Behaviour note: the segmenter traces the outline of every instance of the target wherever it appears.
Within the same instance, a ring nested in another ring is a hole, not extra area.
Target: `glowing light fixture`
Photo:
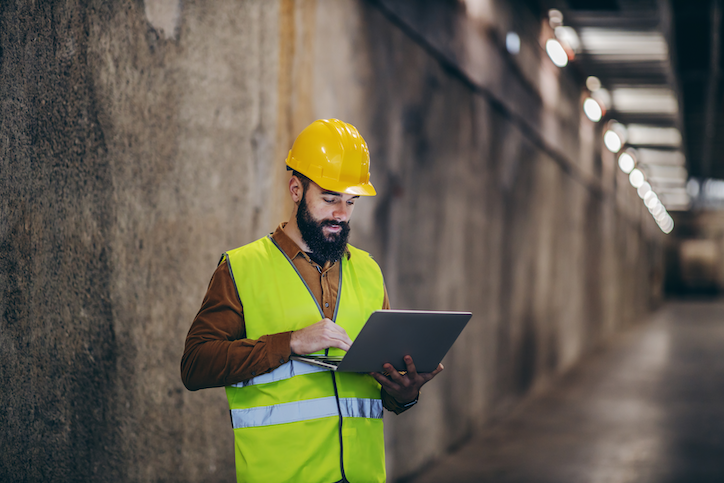
[[[629,175],[629,181],[633,187],[638,189],[645,181],[644,175],[639,169],[633,169]]]
[[[604,143],[607,149],[613,153],[617,153],[621,149],[622,145],[622,141],[618,134],[612,130],[608,130],[604,135]]]
[[[506,47],[509,53],[516,55],[520,52],[521,43],[519,35],[515,32],[507,32],[506,39]]]
[[[563,25],[563,15],[561,11],[557,9],[550,9],[548,13],[549,19],[549,25],[554,29],[559,26]]]
[[[546,51],[550,58],[553,63],[557,66],[562,68],[566,66],[568,62],[568,55],[563,47],[557,40],[553,39],[546,40]]]
[[[612,100],[610,94],[608,90],[602,87],[601,87],[596,90],[592,92],[591,96],[596,100],[606,109],[610,109],[612,106]]]
[[[668,234],[672,231],[674,227],[674,223],[672,218],[668,215],[663,222],[658,224],[660,228],[664,233]]]
[[[623,172],[628,174],[634,169],[635,165],[635,161],[633,157],[628,152],[624,152],[619,156],[618,160],[618,164],[620,168]]]
[[[652,210],[658,205],[656,204],[660,204],[658,197],[654,191],[649,191],[644,197],[644,203],[647,207],[648,208]]]
[[[638,189],[637,187],[637,192],[638,196],[643,200],[647,193],[652,191],[652,189],[649,183],[648,182],[644,182]]]
[[[700,190],[700,186],[699,182],[695,179],[692,178],[687,182],[686,187],[686,191],[689,196],[693,198],[696,198],[699,194]]]
[[[579,38],[576,32],[572,27],[564,26],[555,27],[554,32],[557,39],[568,46],[574,52],[580,52],[581,46]]]
[[[584,112],[587,117],[593,122],[597,122],[601,120],[603,114],[602,109],[600,105],[597,101],[592,98],[588,98],[584,101],[583,108]]]
[[[593,76],[589,76],[586,80],[586,85],[589,90],[593,92],[597,91],[602,87],[601,82],[597,77]]]

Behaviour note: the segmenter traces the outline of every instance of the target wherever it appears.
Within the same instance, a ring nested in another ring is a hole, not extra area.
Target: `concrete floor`
[[[545,393],[526,402],[508,418],[463,446],[458,451],[433,465],[405,483],[473,482],[600,483],[724,482],[724,302],[676,302],[667,304],[649,320],[623,335],[578,367]]]

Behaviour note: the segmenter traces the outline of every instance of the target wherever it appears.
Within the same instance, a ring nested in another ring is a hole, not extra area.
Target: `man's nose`
[[[339,222],[343,222],[348,220],[351,209],[352,208],[345,203],[340,207],[338,207],[333,213],[334,220]]]

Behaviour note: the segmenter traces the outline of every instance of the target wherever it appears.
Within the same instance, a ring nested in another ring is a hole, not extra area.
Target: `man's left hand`
[[[444,369],[443,365],[439,364],[437,368],[431,373],[418,373],[411,357],[408,355],[403,358],[407,367],[407,371],[404,375],[397,371],[391,364],[387,363],[383,367],[389,376],[376,372],[370,374],[380,383],[387,393],[393,397],[401,404],[406,404],[415,400],[418,396],[421,387],[432,379]]]

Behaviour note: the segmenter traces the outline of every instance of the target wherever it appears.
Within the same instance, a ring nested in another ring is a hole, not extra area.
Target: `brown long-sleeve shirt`
[[[270,371],[288,361],[291,354],[290,344],[291,332],[264,335],[258,339],[247,339],[246,334],[243,308],[226,262],[222,261],[214,272],[200,309],[189,330],[181,363],[181,372],[184,385],[190,390],[231,385]],[[337,302],[339,275],[339,262],[326,262],[323,267],[313,261],[283,230],[282,223],[271,236],[291,260],[319,303],[325,316],[331,319]],[[403,407],[383,390],[382,397],[384,407],[396,413],[404,411]],[[389,300],[385,291],[382,309],[389,309]],[[234,274],[238,277],[245,274]]]

